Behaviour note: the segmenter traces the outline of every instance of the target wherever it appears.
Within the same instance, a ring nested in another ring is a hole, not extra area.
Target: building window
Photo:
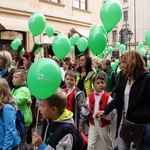
[[[10,52],[13,57],[16,55],[16,51],[12,50],[11,43],[15,38],[19,38],[22,42],[22,45],[26,45],[25,38],[26,40],[26,34],[25,32],[21,32],[11,31],[7,30],[6,32],[6,30],[1,32],[0,33],[0,51],[2,50],[6,50]]]
[[[86,0],[74,0],[74,7],[85,10],[87,10],[87,4]]]
[[[49,2],[60,3],[60,0],[42,0],[40,1]]]
[[[124,17],[124,21],[127,21],[128,19],[128,11],[127,10],[123,12]]]
[[[127,0],[124,0],[124,2],[127,2]]]
[[[117,31],[115,30],[116,31],[112,31],[112,42],[115,43],[117,42]]]

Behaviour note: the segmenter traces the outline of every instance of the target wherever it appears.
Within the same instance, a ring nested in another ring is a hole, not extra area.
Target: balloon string
[[[104,57],[105,60],[109,54],[108,52]]]
[[[96,69],[96,77],[94,82],[93,83],[94,85],[98,77],[101,70],[100,67],[97,71]],[[99,59],[98,56],[98,55],[96,55],[97,59],[97,63]]]
[[[98,63],[98,59],[99,59],[97,54],[96,58],[97,56],[97,61]]]
[[[38,101],[38,108],[37,113],[36,120],[35,133],[37,133],[38,122],[39,114],[39,109],[40,103]],[[36,147],[34,145],[34,150],[36,150]]]
[[[34,44],[35,42],[34,35],[33,37],[32,35],[33,41]]]

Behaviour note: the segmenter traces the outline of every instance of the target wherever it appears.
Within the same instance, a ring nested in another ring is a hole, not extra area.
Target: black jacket
[[[141,124],[145,124],[150,122],[150,73],[148,72],[144,72],[143,75],[138,78],[133,84],[130,90],[129,101],[126,117],[128,120],[133,122]],[[117,118],[117,132],[122,118],[124,102],[124,93],[127,81],[123,74],[120,78],[116,94],[113,101],[110,103],[104,108],[105,114],[107,114],[113,110],[115,107],[117,110],[118,115]]]
[[[12,68],[8,73],[8,71],[1,77],[5,78],[9,85],[12,90],[14,87],[12,83],[13,72],[15,71],[15,68]]]

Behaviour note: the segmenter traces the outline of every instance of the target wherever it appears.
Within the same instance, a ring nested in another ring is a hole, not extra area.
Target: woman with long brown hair
[[[124,124],[123,120],[127,120],[135,124],[140,124],[141,126],[146,125],[144,124],[150,125],[150,99],[149,101],[150,95],[150,73],[149,73],[144,60],[140,54],[135,50],[130,51],[126,52],[121,56],[121,65],[123,69],[123,75],[120,79],[118,86],[116,95],[115,96],[113,101],[104,108],[104,110],[99,111],[96,115],[96,117],[103,116],[101,115],[107,114],[116,108],[118,113],[117,120],[117,126],[118,144],[119,150],[129,150],[130,148],[131,141],[129,138],[128,140],[121,134],[121,128],[123,132],[123,130],[122,126],[124,126]],[[136,144],[136,148],[142,150],[146,150],[150,149],[150,146],[144,138],[143,137],[141,143]],[[143,136],[144,137],[146,132],[144,131],[142,138]],[[138,130],[134,132],[139,132],[139,130]],[[150,133],[150,129],[148,129],[149,131]]]

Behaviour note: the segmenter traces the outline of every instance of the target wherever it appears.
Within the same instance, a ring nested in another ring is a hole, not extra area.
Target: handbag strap
[[[6,80],[12,75],[15,70],[15,68],[12,68],[6,78]]]

